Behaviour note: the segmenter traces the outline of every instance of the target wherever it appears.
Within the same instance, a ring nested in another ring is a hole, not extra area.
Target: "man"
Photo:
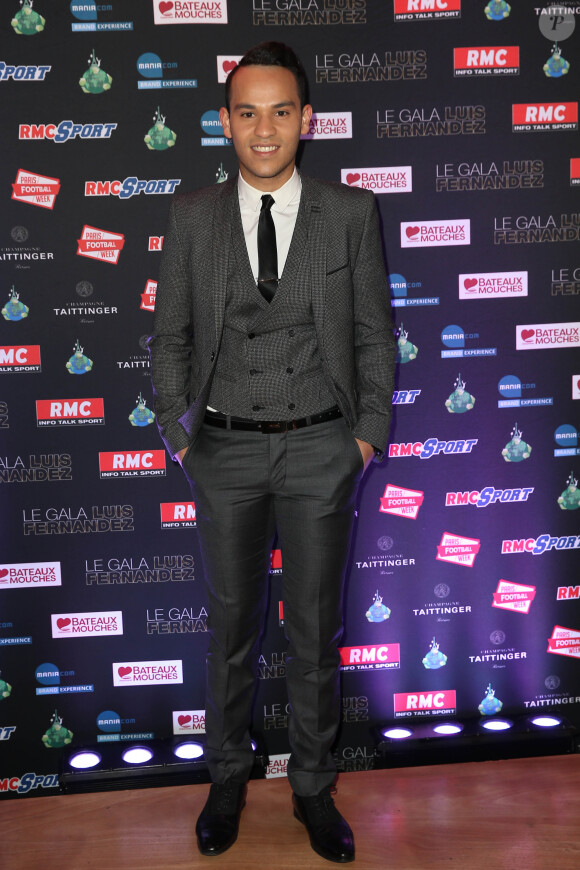
[[[313,849],[329,860],[344,862],[354,860],[352,832],[334,805],[331,789],[337,774],[331,751],[340,716],[338,643],[342,632],[342,596],[357,486],[374,453],[383,454],[388,436],[393,376],[394,341],[374,196],[364,191],[300,176],[294,167],[300,135],[308,131],[313,108],[307,104],[305,71],[291,49],[279,43],[265,43],[249,51],[228,78],[220,119],[226,136],[232,139],[241,170],[237,179],[173,199],[164,244],[153,332],[149,341],[157,422],[170,454],[181,463],[191,485],[208,596],[210,643],[207,657],[206,758],[213,783],[196,828],[201,853],[219,855],[234,843],[253,759],[249,727],[267,595],[269,555],[276,530],[282,552],[288,698],[292,712],[289,727],[291,754],[288,766],[295,816],[306,825]]]

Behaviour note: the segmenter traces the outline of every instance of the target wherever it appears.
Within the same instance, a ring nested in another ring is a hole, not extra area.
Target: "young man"
[[[352,831],[334,806],[331,790],[337,771],[331,754],[340,716],[338,643],[342,632],[342,598],[357,486],[371,459],[385,450],[390,419],[394,361],[394,343],[376,207],[372,193],[298,175],[295,164],[300,135],[308,131],[313,108],[307,104],[304,69],[290,48],[279,43],[265,43],[249,51],[227,79],[225,107],[219,112],[225,135],[232,139],[241,171],[236,179],[173,199],[165,239],[150,347],[157,420],[169,453],[181,463],[191,485],[208,594],[210,643],[207,656],[206,757],[213,783],[196,828],[201,853],[218,856],[235,842],[253,760],[249,727],[267,595],[269,555],[276,530],[282,551],[287,679],[290,706],[288,778],[293,791],[294,815],[306,825],[313,849],[327,859],[344,863],[355,858]]]

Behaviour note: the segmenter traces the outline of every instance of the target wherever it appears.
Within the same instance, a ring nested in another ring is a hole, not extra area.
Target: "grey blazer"
[[[302,283],[311,297],[320,356],[330,388],[353,434],[383,452],[389,431],[394,373],[395,342],[390,314],[390,294],[384,266],[376,204],[372,192],[302,176],[302,194],[292,242],[284,270],[284,277]],[[171,456],[191,443],[203,421],[222,334],[228,273],[247,257],[239,207],[236,178],[192,193],[173,196],[163,247],[152,334],[149,338],[155,413],[160,432]]]

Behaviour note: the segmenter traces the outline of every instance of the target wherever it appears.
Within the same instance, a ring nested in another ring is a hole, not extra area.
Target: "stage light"
[[[413,733],[411,729],[405,728],[392,728],[388,729],[384,729],[381,734],[385,737],[397,740],[404,739],[411,737]]]
[[[69,765],[75,769],[84,770],[92,768],[99,764],[102,760],[101,755],[96,752],[87,750],[85,751],[78,751],[68,759]]]
[[[198,743],[193,742],[183,742],[174,747],[173,751],[175,756],[181,759],[190,760],[200,758],[203,754],[203,747]]]
[[[538,727],[545,728],[554,727],[562,724],[562,719],[552,716],[537,716],[530,719],[531,723]]]
[[[129,764],[142,764],[152,759],[154,752],[148,747],[140,745],[136,745],[131,747],[130,747],[122,753],[122,760]]]
[[[455,735],[463,731],[463,725],[459,723],[453,722],[448,722],[446,723],[441,723],[433,727],[433,731],[438,734],[444,736]]]
[[[504,719],[492,719],[481,722],[481,726],[485,729],[489,731],[495,732],[499,732],[511,729],[513,724],[510,720]]]

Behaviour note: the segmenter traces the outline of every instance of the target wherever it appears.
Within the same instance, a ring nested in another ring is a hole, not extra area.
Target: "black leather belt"
[[[257,421],[246,418],[241,418],[206,410],[205,423],[222,428],[250,431],[258,431],[264,434],[277,434],[336,419],[342,416],[339,407],[335,406],[327,410],[295,420],[285,421]]]

